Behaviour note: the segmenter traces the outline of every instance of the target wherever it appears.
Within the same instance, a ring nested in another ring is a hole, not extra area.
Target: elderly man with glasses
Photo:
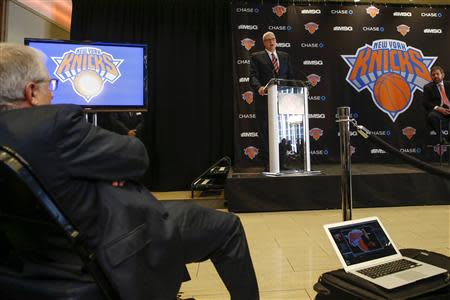
[[[258,287],[243,227],[237,216],[187,203],[159,203],[147,189],[134,180],[144,174],[148,165],[148,157],[144,145],[136,138],[113,133],[86,123],[81,108],[74,105],[49,105],[58,82],[50,78],[40,54],[32,48],[10,44],[0,44],[0,145],[10,146],[27,160],[67,217],[72,221],[84,237],[87,244],[96,254],[100,263],[123,299],[175,299],[181,283],[186,277],[185,264],[211,259],[233,300],[248,300],[259,299]]]

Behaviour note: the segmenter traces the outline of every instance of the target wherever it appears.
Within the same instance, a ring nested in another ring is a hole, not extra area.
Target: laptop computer
[[[387,289],[391,289],[412,283],[413,282],[447,272],[447,270],[422,262],[406,257],[402,256],[378,218],[376,217],[371,217],[360,219],[324,225],[324,229],[332,244],[345,271],[353,274]]]

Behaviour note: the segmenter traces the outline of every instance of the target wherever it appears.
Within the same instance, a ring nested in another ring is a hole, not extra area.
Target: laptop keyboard
[[[356,271],[373,279],[377,278],[398,272],[420,266],[420,264],[404,259],[394,261],[360,270]]]

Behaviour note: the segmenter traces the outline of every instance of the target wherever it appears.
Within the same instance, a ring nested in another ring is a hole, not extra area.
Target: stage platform
[[[340,208],[340,181],[341,167],[337,164],[329,164],[325,165],[315,165],[311,169],[322,171],[320,175],[310,176],[269,177],[261,175],[260,170],[230,170],[225,186],[225,198],[227,202],[229,211],[238,212],[256,212],[302,210],[316,210]],[[415,205],[427,205],[450,204],[450,181],[417,169],[408,165],[394,164],[352,164],[353,207],[357,208],[370,207],[385,207]],[[450,167],[443,165],[444,169],[450,171]]]

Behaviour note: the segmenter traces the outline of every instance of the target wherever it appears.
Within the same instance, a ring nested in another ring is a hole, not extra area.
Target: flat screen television
[[[82,42],[59,40],[36,39],[26,38],[25,44],[41,51],[46,57],[46,65],[51,78],[59,79],[59,84],[52,101],[55,104],[76,104],[93,111],[147,111],[148,96],[147,83],[147,45],[141,44],[104,43],[100,42]]]

